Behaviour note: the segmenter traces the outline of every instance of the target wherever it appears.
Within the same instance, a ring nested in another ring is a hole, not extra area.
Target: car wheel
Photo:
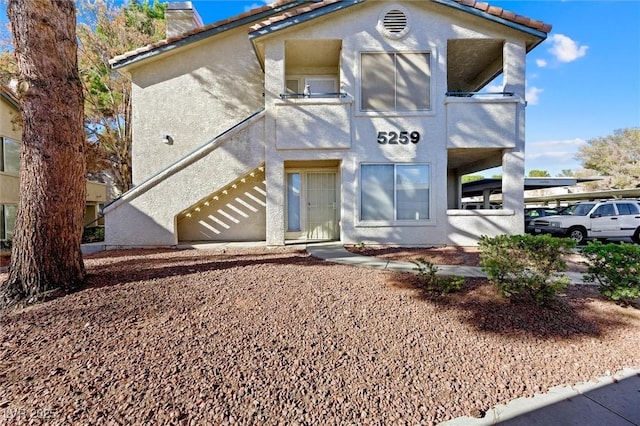
[[[570,228],[567,234],[568,237],[573,239],[576,243],[578,245],[580,245],[584,244],[587,236],[586,231],[582,228],[574,227],[576,228]]]
[[[637,244],[640,244],[640,226],[639,229],[638,227],[632,237],[632,241]]]

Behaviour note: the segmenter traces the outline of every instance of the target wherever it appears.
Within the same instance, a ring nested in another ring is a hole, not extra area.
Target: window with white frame
[[[427,111],[431,109],[430,88],[431,82],[430,53],[372,52],[361,53],[361,110],[373,112],[412,112]]]
[[[425,164],[362,164],[361,168],[360,191],[360,221],[422,221],[429,220],[430,174],[429,165]]]
[[[16,175],[19,174],[20,166],[20,144],[18,141],[2,136],[0,146],[0,172],[3,172]]]

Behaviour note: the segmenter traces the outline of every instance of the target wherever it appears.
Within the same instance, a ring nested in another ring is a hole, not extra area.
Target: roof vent
[[[386,31],[390,33],[395,34],[400,33],[404,31],[407,25],[407,17],[402,11],[394,9],[386,13],[383,20],[383,25]]]
[[[394,39],[399,39],[404,37],[409,31],[409,25],[407,13],[397,6],[394,6],[389,8],[385,8],[381,14],[378,24],[378,30],[386,37]]]

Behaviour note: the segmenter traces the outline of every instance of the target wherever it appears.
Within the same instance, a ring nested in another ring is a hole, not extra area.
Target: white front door
[[[327,172],[323,171],[302,171],[287,173],[287,204],[286,235],[288,239],[321,240],[332,240],[339,239],[339,207],[338,174],[334,171]]]
[[[307,174],[307,186],[306,190],[307,200],[307,230],[306,228],[307,239],[311,239],[330,240],[338,238],[338,221],[337,217],[338,203],[335,172],[311,172]]]

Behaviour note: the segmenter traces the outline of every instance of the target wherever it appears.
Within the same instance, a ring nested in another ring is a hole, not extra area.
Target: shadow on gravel
[[[276,252],[272,253],[217,253],[209,254],[201,252],[186,251],[184,256],[163,257],[163,253],[173,253],[177,251],[154,251],[147,253],[129,255],[114,253],[113,257],[121,259],[111,263],[94,265],[87,268],[89,274],[84,289],[99,288],[153,279],[154,280],[178,276],[186,278],[190,275],[211,271],[258,265],[287,265],[294,264],[302,266],[313,266],[323,263],[311,257],[305,251]]]
[[[625,325],[624,321],[615,317],[621,313],[607,312],[594,308],[592,302],[602,299],[595,288],[571,286],[548,306],[542,307],[527,302],[502,298],[488,280],[481,278],[467,278],[461,292],[442,296],[425,290],[419,280],[412,274],[394,273],[390,280],[392,287],[416,290],[416,297],[441,309],[456,312],[461,321],[481,332],[511,336],[515,338],[526,336],[541,338],[554,338],[569,339],[581,337],[601,337],[607,333]],[[607,301],[614,310],[616,304]]]
[[[265,251],[261,249],[207,251],[203,250],[181,249],[128,249],[100,252],[84,257],[87,276],[84,285],[71,293],[80,293],[88,290],[112,287],[124,284],[175,277],[184,277],[186,281],[190,275],[211,271],[258,265],[285,265],[316,266],[324,263],[310,256],[306,251],[297,249]],[[52,290],[35,303],[52,301],[66,296],[70,293],[60,290]],[[9,310],[12,311],[30,306],[33,303],[21,303]],[[0,316],[7,312],[0,312]]]

